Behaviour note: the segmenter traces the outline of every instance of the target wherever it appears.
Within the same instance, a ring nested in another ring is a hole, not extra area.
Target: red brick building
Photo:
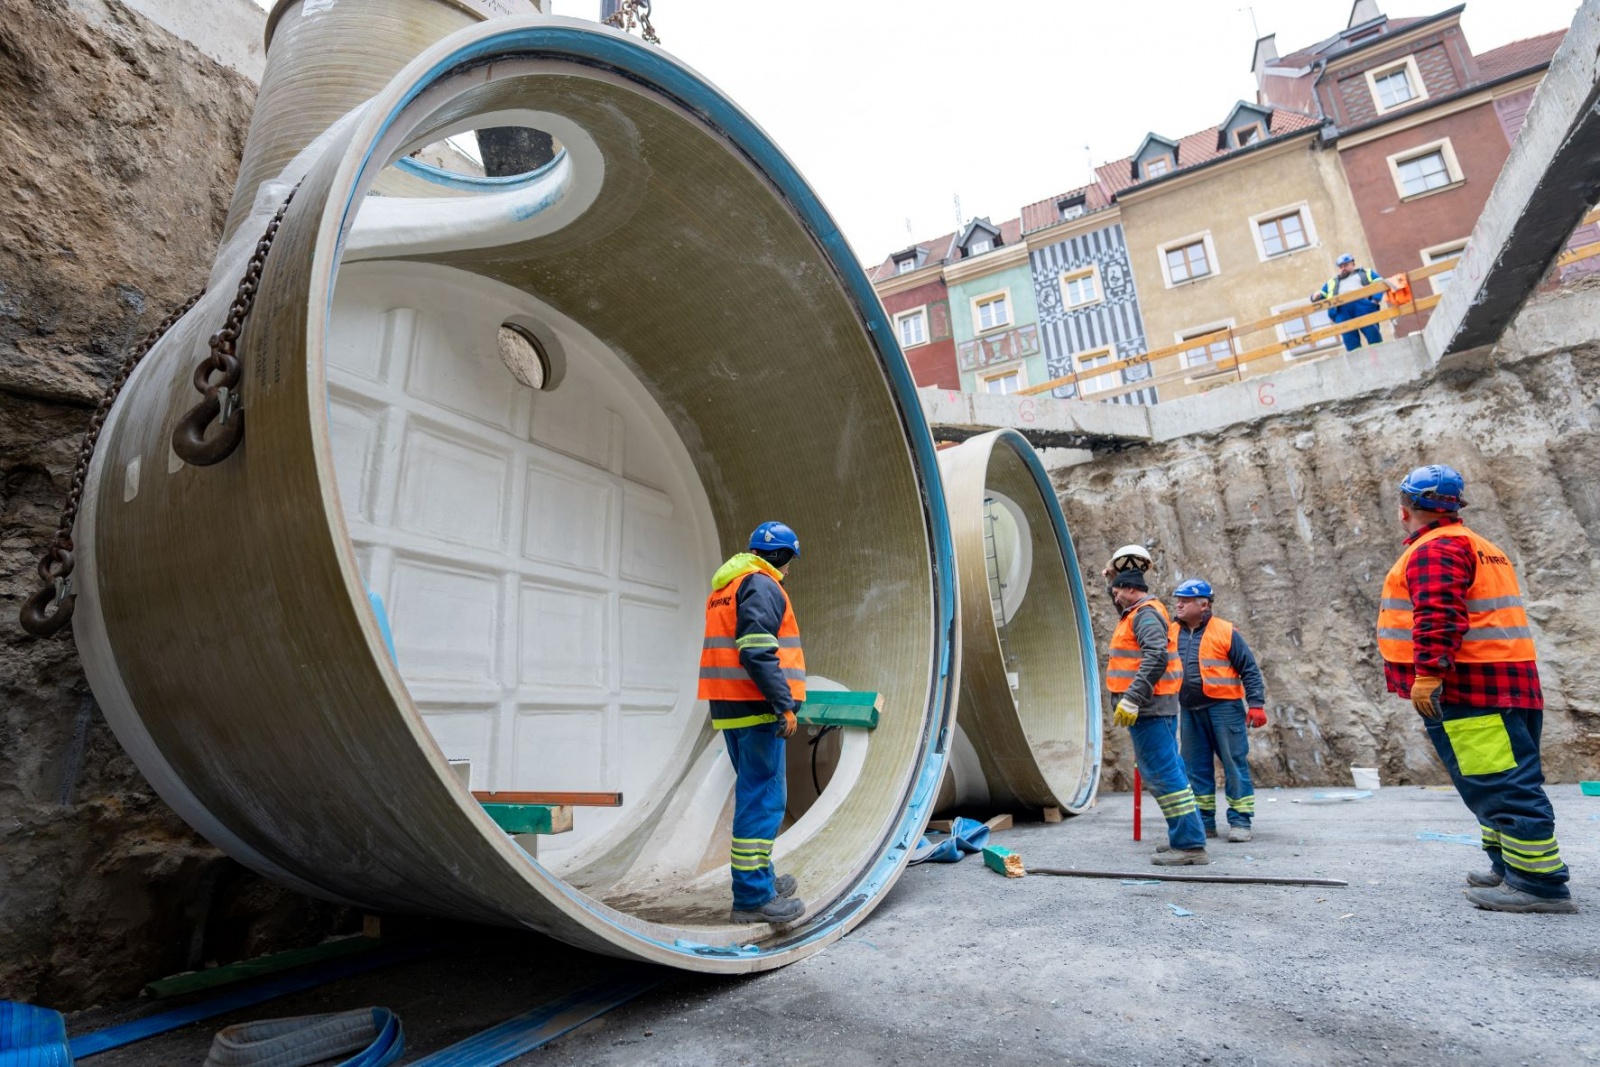
[[[1254,65],[1260,103],[1311,109],[1323,122],[1322,141],[1337,150],[1374,259],[1367,265],[1385,276],[1416,269],[1460,253],[1508,156],[1523,114],[1566,31],[1557,31],[1474,55],[1459,24],[1463,4],[1424,18],[1388,18],[1373,0],[1356,0],[1347,29],[1316,45],[1279,57],[1272,36],[1257,41]],[[1425,326],[1426,314],[1397,319],[1398,333],[1409,333]],[[1420,283],[1419,296],[1448,284],[1448,272]]]
[[[876,267],[867,272],[893,322],[901,346],[917,386],[953,390],[961,388],[951,321],[949,301],[943,268],[955,254],[953,232],[891,254]]]

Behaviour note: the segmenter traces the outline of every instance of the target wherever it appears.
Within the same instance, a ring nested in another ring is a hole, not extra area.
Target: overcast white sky
[[[1255,35],[1274,33],[1283,55],[1344,29],[1351,0],[1178,0],[744,0],[655,0],[653,20],[664,47],[692,65],[750,113],[801,168],[864,261],[876,262],[892,251],[954,229],[958,194],[963,217],[1013,218],[1022,205],[1088,182],[1090,157],[1097,164],[1130,154],[1149,130],[1174,137],[1219,123],[1237,99],[1254,99],[1250,62]],[[1577,0],[1469,0],[1461,21],[1474,52],[1567,26]],[[1430,14],[1452,6],[1444,0],[1379,0],[1383,11],[1396,17]],[[555,14],[597,18],[601,0],[555,0]]]

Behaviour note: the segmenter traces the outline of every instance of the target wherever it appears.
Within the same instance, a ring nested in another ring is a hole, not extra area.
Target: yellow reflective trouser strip
[[[1241,797],[1229,799],[1229,807],[1234,811],[1244,814],[1253,814],[1255,811],[1255,796],[1253,794]]]
[[[1553,873],[1565,865],[1560,857],[1556,839],[1552,837],[1537,841],[1525,841],[1500,832],[1499,836],[1503,858],[1508,865],[1529,873]]]
[[[1177,818],[1195,811],[1197,807],[1197,802],[1194,794],[1188,786],[1179,791],[1155,798],[1164,815],[1168,819]]]
[[[1215,811],[1217,805],[1216,796],[1213,792],[1212,794],[1196,794],[1195,799],[1199,809],[1205,811]]]
[[[733,838],[730,850],[730,865],[734,870],[749,871],[758,871],[771,865],[770,852],[773,842],[769,839],[745,839]]]
[[[1492,848],[1499,848],[1501,841],[1500,834],[1498,830],[1494,828],[1480,824],[1480,828],[1482,840],[1482,844],[1485,849]]]

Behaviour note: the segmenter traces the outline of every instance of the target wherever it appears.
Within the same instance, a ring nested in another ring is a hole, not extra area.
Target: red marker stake
[[[1142,840],[1142,777],[1136,764],[1134,770],[1134,785],[1135,795],[1133,799],[1133,839],[1136,843]]]

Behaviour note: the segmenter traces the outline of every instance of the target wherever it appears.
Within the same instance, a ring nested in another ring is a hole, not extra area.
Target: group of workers
[[[1478,819],[1490,870],[1468,872],[1466,896],[1480,909],[1565,914],[1575,911],[1555,836],[1553,808],[1544,790],[1539,750],[1543,706],[1535,650],[1516,572],[1506,553],[1460,520],[1465,480],[1454,468],[1436,464],[1415,469],[1399,484],[1398,519],[1409,536],[1382,586],[1376,632],[1388,690],[1410,700],[1462,800]],[[1214,589],[1203,579],[1189,579],[1174,589],[1175,620],[1147,585],[1153,558],[1145,547],[1131,544],[1114,554],[1103,575],[1121,616],[1109,644],[1105,687],[1116,699],[1112,722],[1129,730],[1139,771],[1166,819],[1169,835],[1151,859],[1158,866],[1208,864],[1207,839],[1218,837],[1215,763],[1223,766],[1229,842],[1250,842],[1256,805],[1248,760],[1248,730],[1267,724],[1263,675],[1239,628],[1213,614]],[[708,598],[698,686],[737,773],[730,853],[734,922],[789,924],[806,913],[793,876],[777,874],[770,858],[786,806],[785,747],[805,698],[805,660],[795,613],[783,583],[801,548],[794,530],[780,522],[765,522],[752,533],[747,548],[717,569]]]
[[[1436,464],[1415,469],[1399,484],[1398,520],[1407,533],[1403,550],[1384,580],[1375,632],[1388,690],[1410,700],[1462,800],[1478,819],[1490,870],[1468,872],[1466,896],[1478,908],[1507,912],[1574,913],[1554,829],[1554,811],[1543,786],[1539,747],[1543,707],[1534,644],[1516,571],[1505,552],[1460,521],[1465,479],[1454,468]],[[1110,643],[1105,686],[1117,698],[1112,721],[1129,729],[1138,768],[1167,820],[1168,838],[1151,860],[1161,866],[1210,863],[1204,841],[1217,835],[1213,757],[1223,763],[1229,806],[1229,841],[1250,841],[1254,803],[1247,758],[1246,728],[1265,725],[1264,688],[1256,662],[1236,628],[1211,614],[1212,588],[1202,580],[1186,581],[1175,589],[1176,622],[1147,588],[1150,554],[1140,545],[1119,549],[1103,572],[1121,617]],[[1176,718],[1182,716],[1181,757]]]

